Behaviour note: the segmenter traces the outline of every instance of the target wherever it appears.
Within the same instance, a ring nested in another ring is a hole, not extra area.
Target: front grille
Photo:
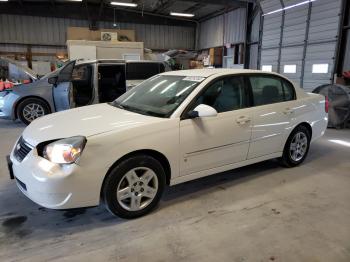
[[[18,141],[14,150],[14,155],[19,162],[21,162],[27,155],[32,149],[32,147],[26,143],[24,139],[21,136],[20,139]]]

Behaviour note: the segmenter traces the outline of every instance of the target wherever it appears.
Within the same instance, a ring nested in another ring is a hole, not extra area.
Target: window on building
[[[284,65],[284,73],[295,74],[296,72],[296,65]]]
[[[327,74],[329,69],[329,64],[313,64],[312,67],[312,73],[316,73]]]
[[[262,71],[271,72],[272,72],[272,65],[262,65]]]

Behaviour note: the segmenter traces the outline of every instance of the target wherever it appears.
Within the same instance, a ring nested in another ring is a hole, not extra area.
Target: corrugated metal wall
[[[344,72],[350,70],[350,28],[348,28],[345,33],[346,35],[345,49],[344,56],[345,56],[343,62],[342,68]],[[350,15],[344,25],[345,26],[349,26],[350,24]]]
[[[10,15],[0,14],[0,21],[1,28],[0,33],[0,43],[16,44],[51,45],[57,45],[64,46],[66,43],[66,31],[68,26],[75,26],[88,27],[88,21],[82,20],[59,18],[46,17],[24,16]],[[137,41],[143,41],[146,48],[157,49],[174,49],[178,48],[187,49],[194,49],[195,37],[195,27],[169,26],[144,24],[118,23],[119,29],[134,29],[136,32],[136,37]],[[112,22],[100,22],[99,26],[102,28],[112,28]],[[0,51],[4,49],[4,45],[0,45]],[[14,49],[17,46],[12,45]],[[7,49],[11,46],[7,45]]]
[[[199,49],[203,49],[208,48],[222,46],[224,45],[223,30],[223,16],[221,15],[200,23],[199,28],[200,26],[199,35]]]
[[[315,1],[291,8],[284,11],[264,16],[261,59],[261,65],[272,65],[273,71],[284,74],[307,90],[312,90],[319,85],[327,83],[331,83],[332,75],[334,72],[335,51],[337,46],[337,39],[341,8],[341,0],[315,0]],[[304,2],[303,0],[262,0],[261,5],[262,9],[265,14],[272,11]],[[312,73],[312,66],[315,64],[328,64],[329,68],[327,73]],[[284,65],[296,65],[296,73],[284,73]]]
[[[252,69],[258,69],[258,57],[259,53],[258,44],[254,44],[249,47],[249,68]]]
[[[335,53],[338,41],[338,29],[340,21],[341,5],[341,0],[334,0],[330,1],[324,0],[319,0],[312,3],[309,33],[307,49],[305,60],[305,73],[303,87],[310,90],[319,85],[326,83],[331,83],[331,78],[334,73],[335,61]],[[312,74],[312,64],[322,64],[324,63],[329,64],[329,69],[327,74]]]
[[[261,65],[272,65],[272,70],[276,72],[278,71],[278,57],[279,51],[278,49],[280,41],[281,31],[282,17],[282,13],[281,12],[273,14],[264,17],[263,31],[262,44],[261,42],[262,47],[261,60]],[[261,2],[261,6],[264,13],[270,12],[281,8],[280,0],[265,0]]]
[[[249,63],[249,68],[252,69],[258,69],[259,55],[259,50],[260,30],[261,16],[261,12],[257,12],[253,19],[252,23],[251,30],[248,41]]]
[[[0,22],[1,26],[0,35],[0,43],[15,43],[56,45],[65,45],[66,41],[66,29],[70,26],[75,26],[88,27],[88,21],[72,19],[45,17],[27,16],[23,16],[0,14]]]
[[[227,43],[236,44],[245,42],[246,32],[246,8],[240,8],[224,14],[210,19],[200,23],[199,38],[199,49],[204,49],[214,47],[223,46]]]
[[[195,27],[172,26],[160,25],[143,24],[123,23],[118,23],[120,29],[130,29],[135,30],[136,34],[136,41],[143,41],[146,48],[157,49],[195,49]],[[111,22],[100,22],[99,25],[100,28],[113,28]]]

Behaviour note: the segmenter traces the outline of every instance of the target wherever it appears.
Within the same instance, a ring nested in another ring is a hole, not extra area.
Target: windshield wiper
[[[106,103],[108,104],[115,107],[122,109],[125,109],[125,107],[120,104],[119,104],[114,101],[112,102]]]
[[[133,112],[138,113],[145,115],[159,117],[164,117],[164,115],[162,114],[147,110],[144,110],[132,107],[126,105],[122,105],[118,103],[114,102],[110,102],[112,103],[107,103],[115,107],[125,110]]]
[[[113,106],[124,110],[131,111],[133,112],[138,111],[138,110],[132,107],[124,105],[119,104],[121,103],[111,102],[112,103],[108,103]]]

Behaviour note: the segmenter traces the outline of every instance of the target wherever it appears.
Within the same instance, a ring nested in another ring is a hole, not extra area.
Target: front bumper
[[[12,119],[12,117],[7,115],[5,114],[7,113],[2,112],[1,108],[0,111],[0,119],[7,119],[8,120]]]
[[[12,165],[13,165],[9,155],[7,156],[6,157],[7,163],[9,174],[11,179],[15,179],[13,172],[13,170]]]
[[[92,195],[90,189],[84,190],[84,175],[82,173],[81,167],[75,164],[65,165],[61,165],[55,164],[37,155],[36,149],[32,149],[28,154],[21,162],[18,161],[12,151],[10,158],[12,165],[13,172],[18,188],[30,199],[41,206],[53,209],[64,209],[85,207],[98,205],[100,201],[95,198],[91,198]]]

